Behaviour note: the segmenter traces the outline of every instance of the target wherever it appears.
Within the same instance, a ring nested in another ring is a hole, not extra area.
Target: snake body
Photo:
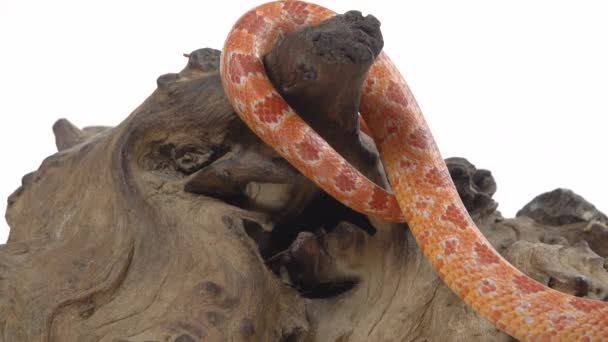
[[[234,109],[246,124],[266,143],[325,191],[344,204],[359,212],[392,221],[406,221],[424,254],[444,282],[465,302],[500,329],[519,339],[535,341],[555,340],[568,341],[608,341],[608,303],[576,297],[555,291],[524,275],[500,256],[478,230],[461,201],[430,131],[406,82],[386,54],[382,52],[369,71],[362,94],[360,112],[372,133],[394,194],[387,192],[370,181],[339,155],[296,114],[273,87],[265,72],[262,57],[269,53],[276,41],[289,32],[306,25],[315,25],[336,14],[330,10],[314,4],[289,0],[263,4],[245,13],[235,24],[227,37],[222,54],[220,70],[224,89]]]

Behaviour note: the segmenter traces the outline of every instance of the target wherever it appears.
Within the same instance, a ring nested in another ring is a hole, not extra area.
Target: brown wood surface
[[[248,130],[232,110],[222,90],[218,72],[219,50],[202,49],[189,53],[187,66],[179,73],[159,76],[157,89],[118,126],[78,128],[62,118],[53,126],[59,152],[45,159],[38,170],[23,177],[23,185],[9,197],[6,217],[11,229],[8,243],[0,246],[0,341],[495,341],[510,339],[466,307],[440,280],[423,257],[406,225],[371,220],[338,204],[313,185]],[[471,215],[498,251],[530,276],[561,291],[607,301],[608,218],[571,191],[559,189],[533,200],[514,219],[503,219],[492,197],[497,186],[489,170],[478,170],[462,157],[447,160],[452,176]],[[366,72],[383,45],[377,19],[350,12],[322,24],[289,34],[264,60],[274,85],[315,129],[358,168],[377,183],[388,187],[372,141],[359,131],[357,113],[359,94]]]

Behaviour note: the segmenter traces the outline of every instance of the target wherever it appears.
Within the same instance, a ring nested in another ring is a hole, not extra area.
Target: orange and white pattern
[[[521,273],[500,256],[478,230],[461,201],[430,131],[414,98],[405,81],[386,54],[381,53],[369,72],[362,95],[360,111],[376,143],[394,193],[387,192],[366,178],[336,152],[301,119],[276,91],[266,75],[262,60],[281,36],[302,26],[314,25],[336,14],[318,5],[299,1],[288,0],[263,4],[244,14],[233,27],[226,40],[221,58],[221,76],[224,89],[235,111],[256,134],[305,175],[332,196],[352,209],[368,215],[392,221],[407,222],[420,247],[439,275],[454,292],[476,311],[501,329],[519,339],[534,341],[608,341],[608,303],[575,297],[550,289]]]

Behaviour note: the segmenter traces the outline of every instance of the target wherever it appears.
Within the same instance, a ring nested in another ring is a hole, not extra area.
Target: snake
[[[392,222],[406,222],[422,252],[444,283],[471,308],[498,328],[518,339],[528,341],[608,341],[608,303],[561,293],[542,284],[520,272],[499,254],[477,228],[461,200],[431,132],[407,83],[384,51],[379,54],[368,72],[362,91],[359,111],[376,145],[390,184],[390,190],[385,190],[368,179],[338,153],[321,137],[290,107],[273,86],[264,69],[263,57],[270,52],[275,43],[288,33],[302,27],[316,25],[337,14],[319,5],[295,0],[286,0],[261,4],[242,15],[233,26],[225,40],[220,62],[220,75],[223,88],[235,112],[257,136],[329,195],[355,211]]]

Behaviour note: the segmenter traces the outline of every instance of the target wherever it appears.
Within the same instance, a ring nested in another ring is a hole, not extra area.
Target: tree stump
[[[345,207],[323,193],[250,132],[232,110],[222,90],[218,68],[220,51],[206,48],[189,53],[187,66],[179,73],[159,76],[157,89],[118,126],[78,128],[62,118],[53,127],[59,152],[45,159],[38,170],[23,177],[22,186],[9,197],[6,218],[11,228],[8,244],[0,246],[0,341],[403,341],[498,341],[511,339],[469,309],[441,282],[421,253],[406,226],[368,218]],[[579,296],[608,300],[608,218],[572,191],[559,189],[540,196],[524,207],[515,219],[503,219],[492,198],[497,186],[489,171],[479,170],[463,158],[453,158],[446,161],[467,209],[496,249],[513,264],[537,280],[559,290]],[[362,81],[383,46],[379,20],[353,11],[287,35],[265,59],[266,69],[276,87],[305,120],[352,163],[378,184],[390,189],[372,141],[360,129],[357,111]]]

